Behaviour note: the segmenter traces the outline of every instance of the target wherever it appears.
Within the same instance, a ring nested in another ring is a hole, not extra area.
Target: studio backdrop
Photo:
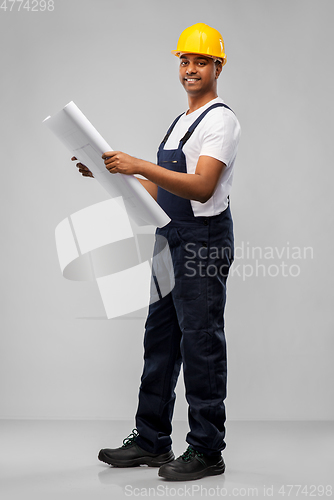
[[[19,8],[19,2],[8,2],[0,11],[1,70],[0,95],[2,254],[1,293],[2,319],[0,339],[0,418],[134,419],[143,360],[144,308],[108,320],[96,281],[70,281],[62,276],[56,249],[55,230],[59,223],[78,211],[109,199],[96,180],[81,177],[66,148],[41,123],[73,100],[89,118],[113,149],[156,163],[156,151],[171,121],[187,108],[187,97],[178,79],[178,59],[171,54],[182,30],[199,21],[218,29],[224,37],[227,61],[219,78],[219,95],[236,112],[242,131],[231,197],[231,209],[234,221],[236,256],[228,281],[226,332],[228,348],[227,419],[330,420],[334,417],[332,382],[334,377],[332,291],[333,261],[333,108],[332,23],[334,7],[330,0],[285,0],[277,2],[262,0],[212,0],[158,1],[57,0],[38,3],[38,10]],[[175,419],[186,420],[187,414],[182,379],[178,383]]]

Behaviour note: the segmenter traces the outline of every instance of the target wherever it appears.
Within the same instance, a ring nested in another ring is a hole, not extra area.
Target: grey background
[[[0,113],[1,141],[2,276],[1,285],[2,324],[0,342],[0,418],[62,418],[133,419],[142,367],[144,311],[112,321],[103,319],[104,311],[96,284],[66,281],[60,274],[53,231],[59,222],[74,212],[108,198],[96,182],[80,177],[67,152],[40,122],[73,99],[115,149],[155,162],[156,148],[174,117],[187,108],[186,95],[178,80],[178,61],[169,51],[175,48],[182,29],[201,21],[218,29],[224,37],[228,61],[219,80],[219,95],[235,110],[243,130],[237,161],[231,205],[234,219],[236,246],[263,247],[313,247],[313,258],[285,261],[300,266],[299,276],[253,276],[244,280],[236,274],[229,278],[226,322],[229,368],[227,411],[228,419],[333,420],[333,316],[332,312],[333,228],[333,106],[332,91],[333,3],[329,0],[255,0],[159,1],[55,0],[54,12],[0,11],[1,72]],[[179,380],[175,419],[187,419],[183,385]],[[245,257],[236,260],[235,265],[255,264]],[[263,263],[279,265],[285,258]]]

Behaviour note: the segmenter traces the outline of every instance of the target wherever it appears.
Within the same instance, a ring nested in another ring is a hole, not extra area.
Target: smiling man
[[[217,95],[217,81],[226,62],[223,39],[218,31],[200,22],[186,29],[181,35],[174,54],[179,57],[179,77],[188,97],[188,110],[175,119],[159,147],[157,164],[138,159],[119,151],[108,152],[103,155],[106,167],[111,173],[140,174],[147,179],[140,181],[171,218],[171,223],[155,231],[167,239],[173,260],[175,286],[170,293],[151,305],[145,326],[144,352],[144,366],[140,387],[135,429],[120,448],[100,450],[99,457],[101,461],[119,467],[127,467],[143,464],[160,467],[159,476],[173,480],[190,480],[223,473],[226,467],[221,453],[225,448],[226,347],[224,328],[224,310],[226,298],[226,280],[234,255],[233,227],[229,201],[234,165],[241,128],[234,113]],[[188,406],[189,432],[186,437],[188,448],[176,461],[171,448],[171,424],[175,399],[174,391],[182,363]],[[81,174],[91,176],[87,168],[78,163]]]

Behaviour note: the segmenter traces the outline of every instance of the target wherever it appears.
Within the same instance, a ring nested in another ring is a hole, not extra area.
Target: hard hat
[[[183,53],[193,53],[205,55],[213,58],[222,60],[223,66],[226,62],[226,55],[224,49],[224,42],[220,33],[215,29],[203,23],[197,23],[187,28],[182,32],[178,41],[177,49],[170,52],[179,57]]]

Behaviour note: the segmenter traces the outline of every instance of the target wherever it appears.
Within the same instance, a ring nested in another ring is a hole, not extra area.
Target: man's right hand
[[[75,165],[79,168],[79,171],[83,176],[88,177],[94,177],[91,171],[83,164],[79,162]],[[77,161],[77,159],[76,157],[72,157],[71,160],[73,161]]]

